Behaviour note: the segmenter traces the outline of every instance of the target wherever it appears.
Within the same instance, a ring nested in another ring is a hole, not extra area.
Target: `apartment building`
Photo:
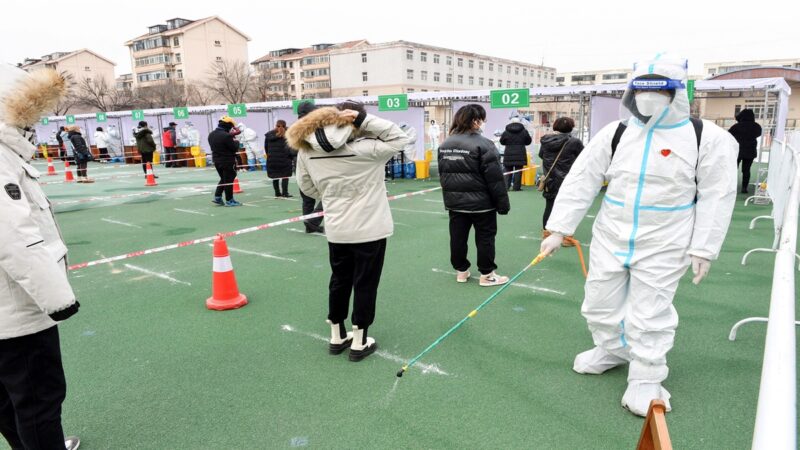
[[[42,68],[51,68],[61,72],[65,72],[71,76],[73,81],[77,83],[87,78],[94,81],[105,80],[108,86],[114,86],[115,81],[114,74],[114,69],[115,63],[108,59],[86,48],[68,52],[56,52],[37,58],[29,58],[17,66],[29,72]]]
[[[128,74],[123,74],[117,77],[115,81],[116,88],[120,90],[129,90],[133,88],[133,73],[126,73]]]
[[[357,40],[334,44],[323,43],[304,48],[286,48],[272,51],[251,63],[257,75],[265,78],[269,94],[269,100],[280,100],[306,98],[330,98],[332,93],[332,84],[330,68],[330,54],[334,51],[358,48],[368,45],[367,40]]]
[[[591,85],[610,84],[625,84],[633,69],[610,69],[608,70],[597,70],[557,73],[555,80],[555,86],[561,86]]]
[[[334,97],[424,92],[542,87],[554,85],[556,70],[551,67],[404,41],[395,41],[387,43],[371,44],[332,50],[330,56],[331,90]]]
[[[704,76],[709,77],[714,77],[741,70],[761,67],[790,68],[800,68],[800,58],[789,58],[787,59],[755,60],[743,61],[715,62],[704,64]]]
[[[169,19],[166,23],[150,26],[147,33],[127,41],[125,45],[129,47],[131,60],[133,87],[144,87],[168,80],[180,80],[201,81],[214,77],[213,66],[215,62],[248,61],[248,36],[216,15],[197,20],[179,18]]]

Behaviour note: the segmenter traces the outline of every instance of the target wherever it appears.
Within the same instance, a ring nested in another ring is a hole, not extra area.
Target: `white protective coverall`
[[[600,131],[579,156],[561,187],[546,228],[559,236],[569,236],[573,234],[606,180],[609,184],[604,200],[593,226],[590,253],[590,269],[585,286],[585,297],[581,311],[586,319],[596,347],[575,357],[576,372],[597,374],[629,361],[628,386],[621,404],[637,415],[646,415],[650,400],[660,398],[669,406],[669,394],[660,384],[668,375],[666,355],[673,345],[678,316],[672,303],[679,281],[692,261],[708,262],[717,258],[729,225],[736,195],[738,146],[731,135],[711,122],[704,121],[699,149],[696,134],[689,117],[685,61],[658,57],[635,66],[631,87],[639,77],[656,78],[661,75],[675,85],[674,97],[649,116],[639,113],[636,106],[642,92],[629,87],[623,98],[623,106],[633,114],[612,158],[611,143],[619,122],[613,122]]]
[[[439,125],[433,120],[432,120],[428,130],[432,150],[435,151],[439,148],[439,141],[441,130]]]
[[[266,158],[264,149],[259,145],[257,132],[244,124],[240,123],[237,127],[241,130],[241,134],[237,138],[242,144],[246,152],[247,158],[248,170],[252,171],[256,169],[256,164],[261,165],[262,170],[266,170]]]
[[[122,141],[120,133],[118,128],[114,125],[109,125],[108,132],[107,131],[108,139],[108,152],[112,162],[124,162]]]

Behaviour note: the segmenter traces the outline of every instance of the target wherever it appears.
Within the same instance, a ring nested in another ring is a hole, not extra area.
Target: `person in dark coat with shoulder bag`
[[[275,193],[275,197],[283,197],[288,198],[293,196],[288,193],[288,185],[289,179],[292,175],[294,153],[287,144],[285,136],[287,126],[285,120],[278,120],[274,129],[269,132],[265,135],[265,149],[267,156],[267,174],[272,180]]]
[[[77,183],[94,183],[93,179],[88,178],[87,170],[88,162],[94,159],[92,154],[78,126],[74,125],[67,128],[68,132],[68,137],[74,149],[74,156],[77,167]]]
[[[556,199],[560,187],[578,156],[584,148],[583,143],[578,139],[570,135],[575,123],[573,119],[568,117],[561,117],[554,122],[553,129],[556,133],[542,136],[539,156],[542,160],[542,169],[544,174],[538,184],[538,190],[542,192],[546,202],[543,218],[542,227],[543,238],[547,238],[550,234],[545,228]],[[573,246],[570,239],[565,239],[564,246]]]
[[[234,188],[233,184],[237,175],[238,156],[239,146],[238,142],[234,140],[234,136],[231,132],[235,125],[234,120],[228,116],[223,116],[218,122],[217,128],[210,133],[208,137],[209,145],[212,151],[212,158],[220,179],[215,191],[212,203],[222,206],[231,207],[241,206],[241,203],[235,200],[233,195]],[[223,202],[222,197],[223,191],[225,194],[225,201]]]
[[[742,167],[742,182],[741,193],[748,193],[748,188],[752,163],[757,156],[757,138],[761,136],[762,132],[761,126],[755,122],[755,116],[753,110],[749,109],[743,109],[736,117],[737,122],[729,129],[729,133],[735,138],[739,145],[739,152],[737,164],[741,163]]]
[[[526,146],[532,144],[532,138],[518,117],[513,117],[510,124],[507,125],[500,139],[500,144],[505,146],[503,158],[503,162],[506,172],[509,172],[521,170],[527,163],[527,157]],[[506,175],[506,180],[509,191],[513,188],[514,191],[521,191],[521,186],[522,172],[515,172],[510,174]]]
[[[495,273],[495,237],[497,233],[497,214],[508,214],[510,206],[506,185],[498,158],[499,154],[494,143],[480,134],[486,119],[485,109],[477,104],[469,104],[459,109],[455,114],[449,136],[439,148],[438,163],[444,203],[449,215],[451,264],[457,272],[456,282],[466,283],[471,275],[469,271],[470,263],[467,257],[470,228],[475,228],[480,286],[495,286],[507,283],[509,278]]]

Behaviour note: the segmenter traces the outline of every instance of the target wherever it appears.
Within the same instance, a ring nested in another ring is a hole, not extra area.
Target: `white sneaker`
[[[651,401],[655,399],[661,399],[665,404],[667,412],[671,411],[670,398],[670,393],[662,387],[660,383],[650,383],[637,381],[629,382],[620,404],[634,414],[642,417],[646,417]]]
[[[457,271],[456,281],[460,283],[467,283],[471,275],[471,274],[468,269],[467,271],[460,272],[462,271]]]
[[[576,356],[574,361],[573,370],[578,373],[585,374],[601,374],[615,367],[628,363],[628,359],[612,354],[600,347],[595,347],[592,349],[581,353]]]
[[[66,437],[64,442],[66,450],[78,450],[80,446],[81,441],[80,440],[77,436],[68,436],[70,437]]]
[[[509,278],[505,276],[498,275],[493,271],[492,273],[480,276],[480,280],[479,282],[480,286],[486,286],[484,287],[502,285],[508,282]]]

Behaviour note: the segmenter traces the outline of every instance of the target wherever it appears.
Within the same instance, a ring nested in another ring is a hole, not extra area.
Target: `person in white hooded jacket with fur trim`
[[[296,176],[300,190],[309,196],[322,201],[325,206],[326,236],[328,240],[332,273],[329,288],[329,306],[328,323],[332,326],[329,350],[332,354],[339,354],[350,347],[349,360],[359,361],[378,349],[374,338],[367,336],[367,329],[374,321],[377,292],[383,265],[387,238],[393,234],[393,223],[384,182],[384,166],[389,159],[404,148],[408,141],[407,135],[394,123],[368,114],[360,103],[346,102],[336,108],[328,107],[318,109],[306,115],[287,130],[287,143],[298,151]],[[344,323],[347,317],[351,291],[353,295],[352,333],[347,332]]]
[[[48,112],[66,91],[66,81],[53,70],[43,70],[30,74],[3,63],[0,67],[0,187],[0,264],[0,431],[12,448],[38,449],[77,448],[80,442],[76,437],[64,438],[61,422],[61,405],[66,395],[66,384],[62,364],[57,322],[67,319],[78,311],[79,305],[67,279],[66,264],[67,249],[55,220],[51,205],[38,184],[39,172],[28,163],[36,151],[29,133],[23,130],[37,121],[42,113]]]

